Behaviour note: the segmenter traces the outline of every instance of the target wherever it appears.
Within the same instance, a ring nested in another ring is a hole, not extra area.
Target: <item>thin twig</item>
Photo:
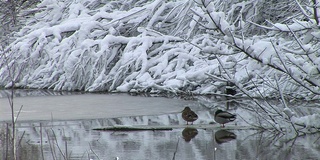
[[[92,148],[91,144],[89,143],[88,142],[90,149],[90,151],[100,160],[99,156],[98,156]]]
[[[54,141],[55,139],[56,146],[58,149],[60,153],[63,157],[65,160],[67,159],[65,155],[61,149],[60,147],[56,136],[55,133],[51,127],[52,132],[54,136]]]
[[[23,105],[21,105],[19,110],[15,119],[15,123],[14,121],[15,124],[16,122],[17,121],[23,107]]]
[[[48,130],[45,130],[45,131],[47,135],[48,141],[50,148],[50,149],[52,156],[53,160],[54,160],[58,159],[56,157],[55,149],[53,148],[53,144],[52,143],[49,135]]]
[[[285,108],[289,108],[284,97],[282,90],[281,91],[280,86],[278,82],[278,79],[275,74],[275,78],[274,78],[276,82],[278,90],[279,93],[282,100],[283,105],[284,103]],[[290,118],[288,115],[289,121],[295,131],[296,135],[298,135],[299,134],[295,126],[291,120],[291,116]]]
[[[173,156],[172,160],[175,160],[176,154],[178,150],[178,147],[180,139],[179,137],[178,139],[175,150]]]
[[[42,124],[40,121],[40,147],[42,159],[44,160],[44,156],[43,147],[43,139],[42,128]]]
[[[296,78],[298,77],[293,76],[293,72],[292,74],[291,71],[290,71],[288,66],[285,63],[283,59],[274,45],[272,41],[271,43],[272,45],[280,61],[280,62],[284,68],[283,72],[287,74],[296,82],[300,85],[302,86],[311,92],[317,95],[319,95],[320,93],[315,91],[311,88],[309,86],[305,85],[301,82],[301,79]],[[317,86],[316,84],[311,81],[307,79],[303,79],[306,81],[311,85],[313,86]]]

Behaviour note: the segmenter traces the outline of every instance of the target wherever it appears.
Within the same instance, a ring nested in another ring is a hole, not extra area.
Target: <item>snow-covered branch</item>
[[[15,33],[14,41],[0,53],[0,86],[9,86],[8,72],[12,67],[20,73],[16,80],[15,87],[30,88],[48,88],[56,90],[113,91],[130,92],[165,92],[203,94],[223,94],[227,84],[239,84],[253,97],[261,95],[258,91],[264,91],[263,95],[267,97],[279,97],[276,82],[282,87],[286,87],[282,94],[302,98],[318,94],[319,64],[318,60],[320,31],[314,24],[311,16],[304,18],[311,13],[312,8],[293,1],[272,2],[261,0],[256,0],[234,2],[197,0],[163,1],[159,0],[151,1],[127,1],[123,0],[106,2],[85,0],[75,1],[44,0],[34,8],[29,10],[37,11],[34,17],[26,19],[25,26]],[[9,68],[4,65],[8,64]]]

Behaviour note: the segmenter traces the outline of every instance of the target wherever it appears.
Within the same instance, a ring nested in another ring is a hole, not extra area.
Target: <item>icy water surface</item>
[[[19,115],[19,120],[64,120],[104,118],[108,118],[129,116],[162,114],[167,113],[180,112],[185,105],[193,105],[195,102],[171,98],[155,97],[131,96],[127,94],[73,94],[69,95],[29,96],[21,96],[14,98],[14,108],[16,115],[19,111],[22,105],[22,109]],[[11,111],[7,98],[0,98],[0,121],[9,120],[11,119]]]
[[[19,135],[23,137],[19,154],[20,158],[26,160],[41,160],[43,155],[45,160],[56,159],[72,159],[76,160],[81,159],[85,160],[92,159],[96,159],[111,160],[115,159],[126,160],[189,160],[230,160],[237,159],[241,160],[259,159],[263,160],[266,159],[318,159],[320,155],[319,134],[305,136],[294,139],[289,139],[266,132],[260,132],[253,130],[193,129],[195,128],[180,128],[169,131],[133,131],[129,132],[121,131],[98,131],[92,130],[92,128],[118,124],[141,123],[147,122],[151,123],[153,119],[162,119],[168,121],[178,119],[173,115],[167,116],[144,116],[121,118],[104,119],[69,121],[45,122],[26,122],[18,124]],[[5,159],[5,146],[1,146],[2,154],[2,159]]]
[[[16,153],[18,159],[29,160],[38,160],[43,159],[47,160],[56,159],[86,160],[90,159],[111,160],[117,159],[122,160],[226,160],[239,159],[243,160],[258,159],[318,159],[320,155],[320,145],[319,134],[306,135],[295,138],[278,135],[265,131],[240,129],[244,122],[240,118],[235,122],[228,124],[231,128],[223,129],[213,122],[213,112],[208,106],[215,108],[225,107],[223,103],[216,102],[208,104],[204,101],[186,100],[174,98],[131,96],[126,94],[87,94],[61,93],[37,94],[21,92],[14,100],[16,113],[22,104],[23,106],[16,127],[20,145]],[[1,122],[0,139],[1,159],[12,159],[6,155],[12,151],[6,144],[10,143],[9,133],[12,133],[10,122],[10,112],[7,99],[3,95],[0,99],[0,116]],[[92,129],[110,126],[120,126],[128,126],[142,125],[151,126],[175,126],[173,130],[159,131],[97,131]],[[190,125],[186,126],[179,112],[188,104],[200,117],[194,124],[195,127],[203,124],[216,126],[209,129],[196,129]],[[307,114],[314,112],[317,108],[311,108],[306,109]],[[237,114],[244,116],[239,108]],[[231,105],[231,110],[236,107]]]

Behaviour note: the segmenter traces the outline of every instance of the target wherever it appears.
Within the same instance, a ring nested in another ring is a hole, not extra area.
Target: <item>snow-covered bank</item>
[[[209,1],[205,0],[189,0],[167,1],[160,0],[148,1],[129,1],[125,0],[113,1],[88,0],[72,1],[45,0],[36,6],[38,12],[32,17],[26,17],[26,23],[19,32],[14,35],[14,41],[0,52],[0,86],[8,87],[12,86],[24,88],[47,88],[57,90],[67,90],[133,92],[165,92],[203,94],[218,93],[224,93],[227,84],[235,84],[242,92],[237,91],[240,96],[244,93],[256,97],[278,97],[280,92],[297,98],[315,99],[319,98],[320,58],[319,29],[313,17],[317,17],[311,7],[287,0],[283,2],[253,1],[226,2],[222,0]],[[281,11],[277,7],[285,7]]]

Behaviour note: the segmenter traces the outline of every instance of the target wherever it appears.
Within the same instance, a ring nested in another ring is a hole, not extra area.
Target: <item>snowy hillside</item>
[[[224,93],[227,83],[235,85],[240,95],[244,93],[253,96],[277,97],[281,93],[297,97],[318,98],[313,96],[319,94],[320,62],[320,48],[319,10],[302,4],[313,2],[305,0],[300,3],[287,0],[279,2],[271,2],[264,0],[240,1],[208,0],[174,0],[170,1],[156,0],[129,1],[125,0],[114,1],[104,0],[72,0],[68,1],[50,0],[44,0],[35,7],[39,11],[34,16],[26,18],[26,24],[14,37],[14,41],[0,52],[0,86],[9,87],[13,85],[23,88],[47,88],[57,90],[111,91],[124,92],[166,92],[204,94],[215,93]]]

